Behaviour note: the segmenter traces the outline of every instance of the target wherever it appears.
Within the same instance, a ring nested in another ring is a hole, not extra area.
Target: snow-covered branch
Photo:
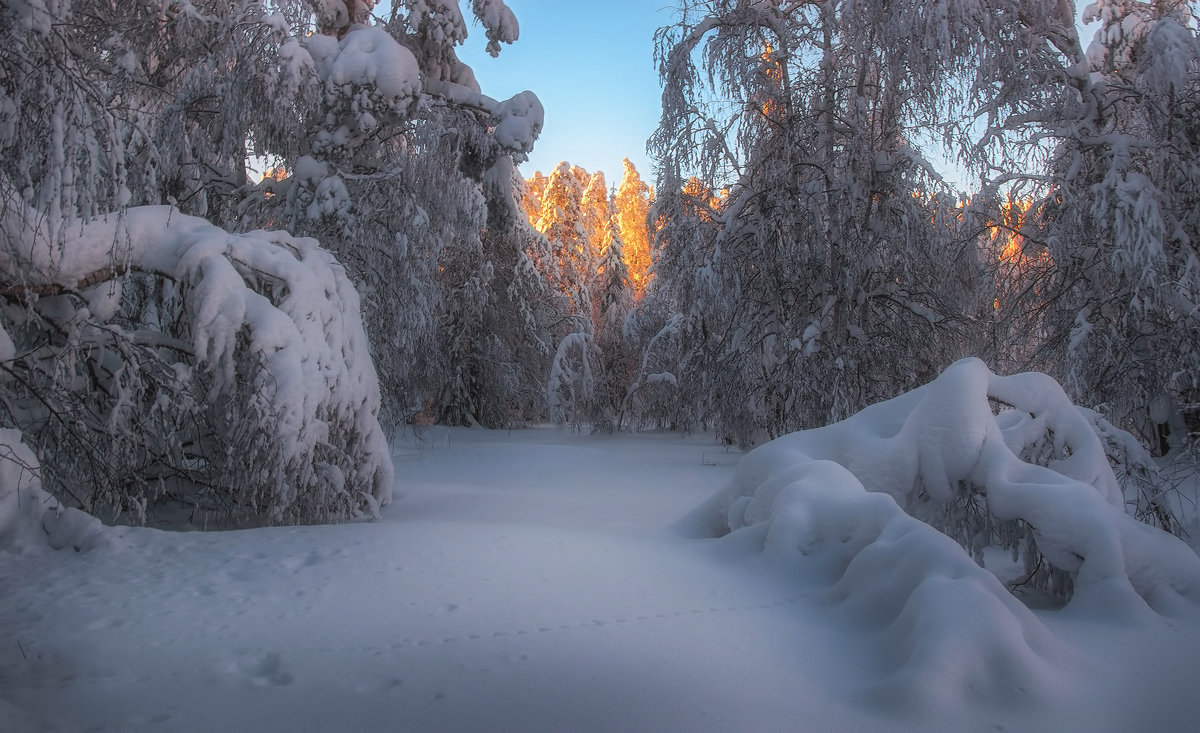
[[[354,289],[335,260],[312,239],[294,238],[279,232],[231,233],[166,206],[133,208],[91,221],[72,222],[59,229],[72,235],[67,241],[53,242],[25,208],[10,199],[0,251],[0,279],[22,283],[24,297],[58,286],[76,292],[107,289],[120,302],[122,283],[130,273],[150,273],[170,280],[178,290],[181,313],[156,320],[190,347],[165,375],[196,387],[194,409],[207,414],[213,431],[202,459],[208,470],[191,463],[196,479],[223,484],[249,515],[275,522],[338,519],[366,510],[373,512],[391,498],[392,470],[387,446],[378,422],[379,392]],[[65,300],[28,297],[29,314],[14,332],[36,339],[36,327],[47,316],[63,323]],[[127,351],[76,354],[70,338],[50,355],[99,363],[107,359],[151,359],[153,350],[142,356],[133,342]],[[240,402],[244,417],[258,427],[251,442],[235,446],[224,442],[248,427],[224,424],[220,414],[229,400]],[[101,327],[106,317],[94,304],[66,320],[68,331]],[[124,374],[150,373],[147,365],[136,361],[119,366]],[[167,446],[184,435],[154,435],[143,439]],[[109,416],[110,427],[121,432],[125,414],[119,409]],[[38,374],[36,351],[24,358],[28,372]],[[119,398],[126,386],[118,378],[108,389]],[[59,482],[83,480],[81,476],[58,475]],[[36,421],[23,427],[38,429]]]

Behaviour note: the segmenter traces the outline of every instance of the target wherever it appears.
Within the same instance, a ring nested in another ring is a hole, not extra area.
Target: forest
[[[0,0],[0,729],[17,731],[772,730],[1196,730],[1200,712],[1200,266],[1200,8],[1178,0],[680,0],[652,38],[662,97],[647,170],[589,171],[566,160],[547,171],[529,171],[538,138],[552,121],[532,77],[509,99],[492,97],[459,53],[475,45],[502,62],[522,31],[506,0]],[[621,2],[602,6],[620,24]]]
[[[502,0],[473,0],[467,17],[453,0],[413,0],[377,7],[369,0],[6,1],[0,9],[0,294],[0,423],[36,456],[45,486],[64,503],[109,520],[148,522],[163,508],[192,507],[234,523],[326,522],[374,512],[392,496],[388,438],[405,425],[516,427],[549,421],[583,431],[708,430],[739,448],[836,421],[928,382],[961,357],[977,356],[997,373],[1043,371],[1154,454],[1194,451],[1200,424],[1200,131],[1197,28],[1191,2],[1102,0],[1084,10],[1096,38],[1081,39],[1072,2],[1003,1],[814,3],[795,0],[687,0],[655,39],[663,90],[661,124],[648,143],[655,162],[652,186],[628,162],[618,182],[565,163],[524,179],[518,169],[539,136],[544,112],[533,91],[500,101],[487,96],[455,51],[477,27],[493,56],[518,38],[517,20]]]

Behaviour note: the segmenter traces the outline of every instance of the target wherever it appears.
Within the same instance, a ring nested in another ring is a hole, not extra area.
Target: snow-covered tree
[[[467,347],[471,358],[448,364],[457,381],[468,388],[460,393],[469,398],[465,401],[442,400],[440,420],[493,427],[509,426],[545,418],[547,407],[544,385],[556,343],[572,328],[568,298],[552,288],[534,263],[547,259],[551,246],[525,219],[511,190],[515,174],[511,163],[501,159],[484,178],[484,193],[488,203],[486,228],[482,240],[483,270],[477,277],[488,278],[490,295],[482,304],[482,319],[459,332],[459,343]],[[459,409],[460,420],[454,420],[450,409]]]
[[[541,197],[546,185],[547,178],[540,171],[536,171],[527,179],[520,179],[517,185],[518,198],[522,212],[531,223],[536,223],[540,216],[542,206]]]
[[[1026,12],[1019,4],[994,1],[993,36],[1014,39],[991,47],[963,96],[977,112],[951,124],[948,134],[964,162],[981,175],[984,190],[965,217],[979,229],[1004,223],[1003,207],[1006,197],[1036,200],[1019,230],[1020,250],[1016,257],[993,257],[1001,290],[996,299],[996,364],[1011,356],[1010,369],[1035,367],[1055,375],[1078,402],[1103,407],[1118,424],[1135,431],[1158,450],[1169,447],[1164,435],[1168,423],[1183,431],[1182,412],[1196,402],[1197,322],[1196,189],[1197,34],[1193,2],[1098,1],[1085,8],[1084,19],[1100,23],[1090,49],[1078,38],[1074,3],[1048,4],[1043,13]]]
[[[650,271],[651,254],[650,245],[650,227],[648,219],[652,197],[649,186],[642,181],[638,172],[632,162],[625,158],[623,162],[623,174],[612,203],[625,253],[629,276],[634,288],[635,297],[640,298],[645,291],[651,276]]]
[[[557,351],[552,361],[547,388],[547,397],[550,417],[555,423],[568,426],[576,430],[580,429],[589,419],[595,399],[596,373],[595,363],[599,354],[592,335],[584,331],[577,331],[569,334],[559,342]]]
[[[1193,431],[1200,431],[1200,238],[1200,38],[1191,2],[1104,1],[1091,4],[1084,17],[1101,25],[1085,56],[1080,48],[1064,44],[1064,55],[1089,72],[1082,75],[1068,69],[1078,91],[1046,127],[1057,143],[1049,173],[1050,186],[1031,234],[1044,241],[1053,266],[1038,285],[1047,301],[1041,362],[1060,362],[1064,384],[1083,403],[1104,406],[1117,423],[1136,430],[1157,449],[1170,447],[1163,435],[1182,407],[1191,414]]]
[[[338,30],[308,36],[295,52],[299,64],[313,69],[321,92],[307,109],[305,129],[285,180],[262,183],[255,213],[257,219],[281,219],[295,230],[319,237],[345,261],[361,291],[376,358],[390,365],[383,378],[386,421],[393,425],[417,414],[454,423],[502,425],[524,411],[498,407],[509,402],[513,390],[541,394],[545,371],[531,376],[525,368],[511,370],[503,379],[484,378],[494,364],[515,364],[512,354],[522,343],[553,342],[548,330],[518,337],[513,328],[504,329],[514,340],[499,346],[497,330],[487,325],[494,317],[545,329],[554,319],[541,312],[534,318],[520,308],[539,309],[509,292],[513,282],[528,282],[512,274],[530,242],[527,233],[493,222],[507,217],[516,193],[509,170],[529,152],[542,124],[542,108],[528,91],[501,102],[483,95],[469,68],[458,60],[456,47],[467,40],[467,25],[457,2],[431,1],[395,3],[384,25],[336,24],[343,18],[337,8],[322,26]],[[486,29],[490,52],[516,40],[516,22],[503,2],[474,2],[471,10]]]
[[[632,341],[626,334],[626,322],[633,307],[633,292],[623,251],[624,247],[615,218],[610,216],[606,223],[602,257],[596,276],[594,313],[596,341],[600,354],[600,367],[596,382],[592,420],[593,429],[607,432],[624,427],[625,421],[625,399],[632,379],[635,354]]]
[[[598,171],[590,176],[584,188],[581,203],[581,226],[583,231],[585,244],[585,257],[589,270],[594,272],[605,253],[606,240],[609,235],[609,225],[613,215],[607,183],[603,172]]]
[[[605,230],[603,253],[597,272],[596,300],[597,306],[596,331],[614,339],[623,332],[626,319],[633,306],[632,286],[628,272],[628,267],[624,254],[624,244],[620,237],[619,229],[614,218],[609,218]]]
[[[0,7],[0,288],[5,299],[0,421],[21,429],[40,456],[47,486],[80,507],[146,516],[155,501],[177,499],[239,521],[315,521],[374,509],[391,494],[390,466],[379,422],[380,394],[371,356],[382,359],[387,423],[420,409],[498,425],[541,407],[551,345],[517,357],[524,344],[547,342],[562,309],[527,262],[538,245],[530,230],[513,225],[512,164],[528,153],[541,127],[542,107],[530,92],[499,102],[483,95],[453,49],[467,37],[458,3],[433,0],[394,4],[387,25],[371,25],[369,0],[105,3],[82,0],[71,3],[9,2]],[[517,37],[516,20],[501,0],[477,0],[470,5],[494,52]],[[346,271],[310,239],[274,233],[229,234],[266,225],[318,237],[344,261]],[[259,183],[247,182],[247,160],[261,155],[276,172]],[[370,327],[371,344],[364,338],[357,289]]]
[[[543,264],[548,278],[556,289],[568,296],[576,313],[589,316],[591,300],[589,289],[592,268],[582,206],[584,191],[575,168],[565,161],[560,163],[549,176],[541,197],[542,208],[535,226],[551,244],[552,260]]]
[[[703,264],[711,257],[717,232],[713,221],[721,202],[694,175],[687,183],[672,177],[672,171],[664,170],[651,216],[660,224],[655,233],[655,278],[627,320],[626,335],[631,347],[640,355],[623,406],[642,425],[684,430],[699,428],[710,418],[717,390],[706,366],[712,357],[698,355],[693,348],[707,348],[705,319],[684,317],[709,284]]]
[[[176,502],[220,521],[312,522],[334,520],[377,509],[391,498],[392,470],[388,447],[378,421],[379,392],[354,289],[339,265],[314,241],[266,231],[236,236],[168,206],[134,207],[90,220],[59,221],[66,238],[53,239],[46,215],[9,195],[3,221],[0,273],[8,303],[0,324],[0,420],[21,430],[29,443],[47,458],[42,467],[47,485],[88,512],[143,521],[164,504]]]
[[[178,501],[223,520],[288,522],[330,520],[377,509],[391,495],[391,464],[378,420],[378,387],[359,317],[358,297],[339,265],[312,241],[274,233],[232,235],[178,209],[224,219],[237,213],[229,198],[244,179],[251,110],[268,117],[291,105],[299,76],[276,62],[286,24],[257,3],[110,4],[13,2],[0,9],[0,218],[0,281],[6,306],[0,321],[4,344],[0,421],[19,429],[41,457],[45,485],[66,501],[91,511],[143,520],[165,502]],[[271,121],[255,131],[265,140],[279,131]],[[180,208],[132,206],[161,202]]]
[[[963,72],[978,24],[961,4],[937,3],[938,13],[917,2],[815,4],[708,0],[686,3],[679,23],[659,32],[658,58],[665,85],[662,122],[651,143],[659,159],[659,203],[655,210],[658,290],[679,316],[683,361],[676,372],[682,392],[699,396],[685,401],[739,444],[844,417],[860,407],[920,383],[963,352],[961,293],[972,288],[974,254],[959,231],[955,203],[922,153],[914,128],[932,128],[951,107],[955,75]],[[681,189],[692,174],[730,193],[708,221],[684,206]]]

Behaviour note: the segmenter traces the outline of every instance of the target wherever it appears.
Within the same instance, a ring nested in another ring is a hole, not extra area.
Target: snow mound
[[[704,506],[705,515],[725,506],[720,522],[729,532],[761,543],[766,553],[801,564],[823,590],[819,595],[863,634],[880,637],[881,661],[874,674],[864,674],[866,701],[893,712],[945,707],[964,699],[1001,704],[1019,701],[1026,705],[1057,685],[1056,660],[1066,657],[1065,650],[1028,608],[1011,595],[995,577],[977,565],[953,540],[905,513],[888,494],[869,493],[845,467],[830,461],[755,450],[739,468],[732,486],[751,481],[750,492],[726,490]]]
[[[1200,604],[1200,559],[1179,539],[1124,514],[1124,499],[1087,412],[1074,407],[1053,379],[1039,374],[995,376],[976,358],[952,364],[936,381],[831,426],[784,436],[747,454],[728,486],[691,514],[686,524],[707,536],[749,536],[768,553],[800,564],[827,584],[829,601],[857,622],[882,635],[887,665],[875,694],[895,701],[959,693],[1001,700],[1047,687],[1054,678],[1052,664],[1061,647],[1037,618],[982,564],[984,548],[999,546],[1026,560],[1026,584],[1042,580],[1047,590],[1073,596],[1069,606],[1125,621],[1143,614],[1195,614]],[[1039,456],[1046,465],[1027,462],[1022,456]],[[993,403],[1012,407],[995,415]]]
[[[38,462],[32,451],[22,442],[19,431],[11,429],[0,429],[0,548],[18,551],[48,543],[53,549],[73,548],[77,551],[90,550],[104,540],[104,529],[99,520],[79,510],[64,507],[42,489]]]

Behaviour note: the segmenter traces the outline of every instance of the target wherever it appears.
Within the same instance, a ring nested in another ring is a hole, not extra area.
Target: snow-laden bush
[[[6,347],[0,355],[0,420],[21,430],[41,458],[47,488],[68,503],[107,517],[127,513],[144,522],[171,500],[218,521],[286,523],[336,520],[375,510],[391,498],[393,472],[388,447],[378,421],[379,393],[355,290],[336,261],[313,240],[265,230],[235,235],[167,206],[137,207],[88,221],[64,222],[57,240],[47,233],[44,218],[9,195],[0,230],[0,276],[7,305],[0,323]]]
[[[1200,605],[1200,559],[1178,538],[1134,518],[1125,509],[1152,505],[1162,509],[1159,495],[1131,489],[1127,499],[1108,460],[1105,442],[1134,447],[1137,441],[1098,418],[1094,412],[1075,407],[1054,380],[1040,373],[994,376],[978,358],[956,362],[930,384],[864,410],[839,424],[784,436],[749,453],[729,487],[700,508],[694,518],[718,535],[761,524],[788,536],[787,552],[829,539],[838,525],[815,520],[817,509],[801,487],[814,461],[828,461],[844,467],[820,491],[849,496],[864,490],[889,495],[901,511],[886,513],[888,517],[910,515],[956,539],[977,562],[984,565],[988,547],[1002,548],[1023,564],[1025,573],[1010,586],[1044,591],[1065,601],[1073,596],[1104,597],[1129,609],[1150,609],[1163,614]],[[861,534],[868,529],[851,527],[847,531]]]
[[[547,388],[547,399],[551,418],[555,423],[568,425],[579,430],[594,403],[595,378],[593,371],[593,361],[599,359],[600,354],[590,334],[582,332],[567,334],[560,343],[552,363]]]
[[[886,658],[885,672],[865,691],[877,704],[921,707],[963,695],[999,702],[1034,699],[1062,681],[1058,664],[1067,662],[1067,650],[1010,590],[1038,587],[1094,614],[1124,620],[1153,613],[1194,618],[1200,610],[1200,559],[1179,539],[1126,513],[1127,502],[1106,457],[1105,443],[1119,433],[1090,411],[1075,408],[1052,379],[1040,374],[994,375],[976,358],[955,363],[933,382],[830,426],[783,436],[747,454],[728,487],[697,509],[684,524],[697,535],[729,537],[725,542],[758,548],[789,563],[793,572],[826,587],[823,597],[833,614],[878,638]],[[986,551],[1000,546],[1024,562],[1025,571],[1006,588],[999,578],[1014,570],[1002,553]]]
[[[29,546],[36,547],[47,543],[54,549],[72,548],[77,551],[88,550],[105,540],[99,520],[76,509],[65,507],[42,489],[38,461],[30,449],[21,442],[20,432],[12,429],[0,429],[0,548],[20,551]]]

